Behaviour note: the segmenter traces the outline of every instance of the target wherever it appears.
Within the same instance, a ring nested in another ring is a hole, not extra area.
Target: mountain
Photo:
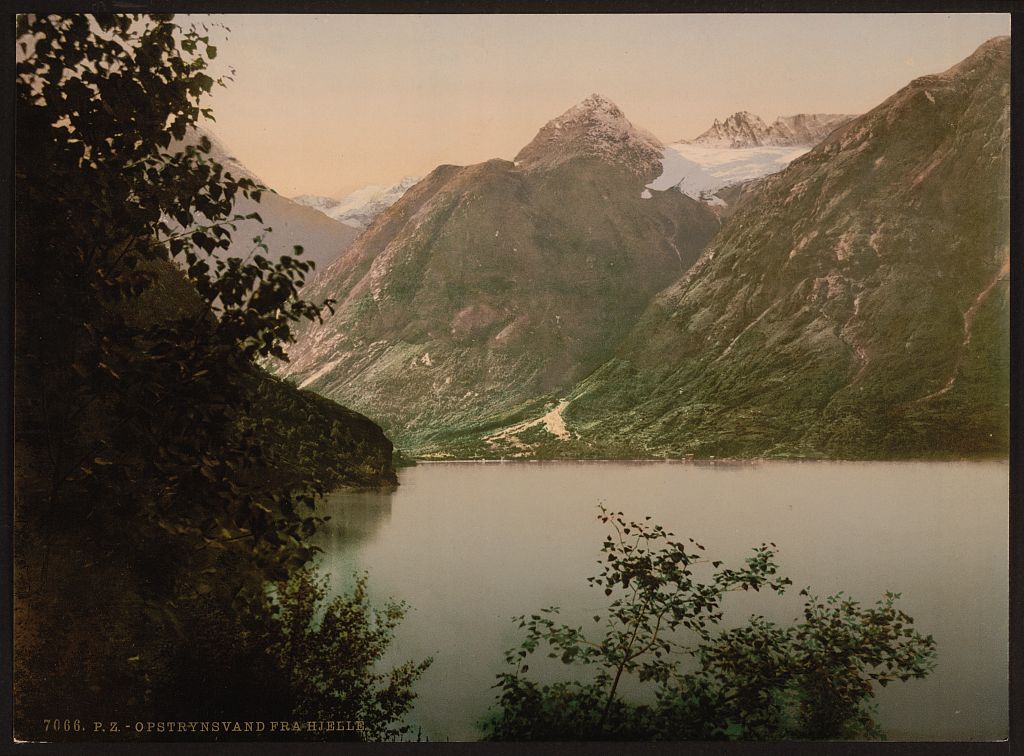
[[[710,128],[694,139],[691,143],[715,147],[744,148],[764,146],[814,146],[838,127],[852,120],[856,116],[837,114],[802,114],[780,117],[769,126],[760,117],[747,111],[739,111],[722,121],[716,119]]]
[[[884,458],[1004,455],[1008,449],[1009,279],[1009,37],[993,39],[945,73],[918,78],[869,112],[844,125],[785,170],[744,187],[742,204],[690,272],[656,298],[613,358],[579,385],[560,415],[569,433],[584,438],[578,445],[603,454]]]
[[[259,212],[262,222],[249,220],[238,223],[238,229],[233,234],[231,248],[227,251],[228,256],[245,257],[254,247],[253,239],[263,233],[262,229],[268,226],[271,230],[263,239],[269,248],[270,258],[293,254],[293,247],[298,244],[304,247],[303,259],[313,260],[320,270],[350,246],[359,234],[360,229],[328,217],[312,208],[304,206],[271,190],[263,192],[259,202],[242,198],[236,200],[235,213],[244,214]],[[210,157],[225,166],[237,178],[244,177],[264,184],[257,176],[238,160],[224,143],[208,131],[196,129],[186,137],[186,143],[196,144],[203,135],[211,140]]]
[[[369,226],[378,215],[399,200],[405,192],[419,181],[418,177],[407,176],[398,183],[387,187],[373,185],[362,188],[339,200],[329,197],[313,195],[301,195],[293,198],[294,202],[317,210],[333,219],[361,230]]]
[[[660,176],[646,186],[647,192],[675,189],[718,208],[726,208],[729,204],[722,193],[722,189],[782,170],[791,162],[808,151],[831,132],[855,117],[850,115],[803,114],[781,117],[770,126],[757,116],[741,110],[721,122],[716,119],[712,127],[693,140],[684,140],[665,146],[661,159],[663,167]]]
[[[710,208],[676,191],[641,199],[642,188],[659,172],[661,142],[634,126],[612,102],[595,94],[544,126],[512,162],[498,159],[467,167],[441,165],[405,193],[303,292],[309,299],[335,298],[336,314],[302,331],[287,364],[275,366],[276,373],[377,419],[400,447],[421,454],[440,450],[461,454],[487,448],[486,433],[544,409],[606,360],[654,295],[689,269],[720,225]]]
[[[621,166],[639,175],[646,175],[657,168],[663,144],[651,133],[633,126],[614,103],[598,94],[593,94],[543,127],[531,142],[518,153],[514,160],[516,166],[528,171],[554,168],[578,159],[596,159]]]

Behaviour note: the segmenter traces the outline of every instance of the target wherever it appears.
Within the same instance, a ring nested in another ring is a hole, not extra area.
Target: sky
[[[511,159],[545,123],[594,92],[612,99],[635,125],[648,129],[666,142],[695,137],[714,122],[742,109],[768,119],[798,113],[864,113],[917,76],[940,72],[960,61],[990,37],[1010,34],[1009,14],[806,14],[384,15],[197,15],[180,19],[227,26],[212,29],[218,49],[214,73],[235,69],[234,80],[208,98],[217,122],[207,126],[266,184],[283,195],[314,194],[339,197],[369,184],[389,185],[408,175],[422,176],[441,163],[470,164],[494,158]]]

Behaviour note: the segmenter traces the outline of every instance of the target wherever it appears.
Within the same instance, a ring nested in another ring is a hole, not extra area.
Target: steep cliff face
[[[689,269],[720,224],[709,208],[677,192],[642,199],[643,188],[659,171],[660,142],[631,125],[615,104],[595,95],[548,124],[513,162],[495,160],[467,167],[441,166],[409,190],[303,293],[314,300],[331,297],[338,301],[336,315],[304,330],[276,373],[378,419],[400,446],[419,452],[463,453],[467,445],[482,445],[485,432],[539,409],[604,362],[654,294]]]
[[[842,127],[785,170],[737,191],[738,209],[692,271],[657,297],[615,357],[579,386],[563,414],[570,428],[593,444],[640,454],[789,455],[852,457],[956,456],[1006,453],[1008,444],[1009,200],[1009,38],[997,38],[945,73],[918,78],[874,109]]]

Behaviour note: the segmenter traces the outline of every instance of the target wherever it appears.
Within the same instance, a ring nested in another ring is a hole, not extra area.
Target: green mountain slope
[[[675,191],[643,199],[644,186],[660,172],[661,143],[633,126],[615,105],[595,95],[546,125],[513,162],[497,160],[467,167],[441,166],[412,188],[302,293],[316,302],[328,296],[338,300],[337,313],[323,324],[305,328],[278,374],[374,417],[400,446],[421,454],[439,450],[462,455],[486,447],[486,433],[542,410],[607,360],[654,294],[687,271],[720,224],[709,208]]]
[[[658,296],[613,358],[578,386],[563,414],[569,429],[583,437],[572,452],[651,455],[744,456],[770,455],[852,458],[888,458],[1004,454],[1008,448],[1009,136],[1009,38],[996,38],[946,73],[918,78],[877,107],[837,131],[786,170],[743,188],[744,202],[688,275]]]

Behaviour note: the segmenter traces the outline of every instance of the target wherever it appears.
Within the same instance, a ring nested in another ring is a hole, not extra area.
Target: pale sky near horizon
[[[378,15],[300,15],[191,16],[190,20],[224,22],[231,33],[214,33],[218,48],[215,72],[234,66],[235,80],[208,99],[217,121],[208,126],[246,166],[286,197],[304,193],[339,197],[368,184],[392,184],[407,175],[424,175],[441,163],[470,164],[493,158],[511,159],[544,124],[595,91],[615,101],[635,125],[648,129],[667,142],[696,136],[718,119],[743,109],[767,119],[798,113],[864,113],[917,76],[940,72],[960,61],[990,37],[1010,34],[1009,14],[868,14]]]

